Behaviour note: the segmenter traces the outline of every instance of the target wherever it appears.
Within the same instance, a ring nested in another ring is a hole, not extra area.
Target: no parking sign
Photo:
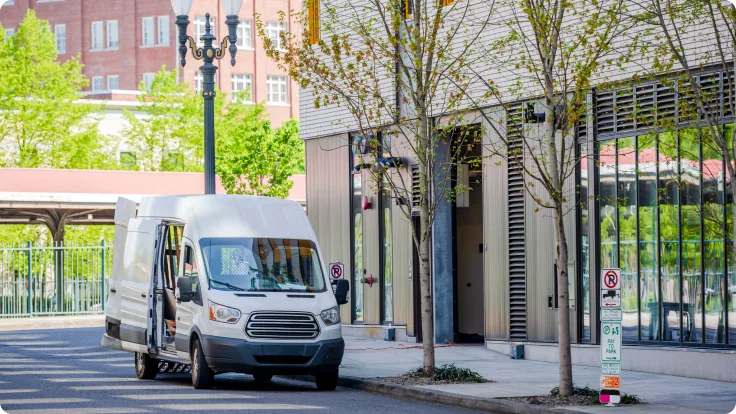
[[[343,264],[339,262],[334,262],[336,263],[330,263],[328,267],[328,270],[330,277],[331,280],[337,280],[344,279],[344,266]]]

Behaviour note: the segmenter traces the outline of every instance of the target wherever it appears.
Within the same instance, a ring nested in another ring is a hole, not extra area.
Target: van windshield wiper
[[[210,279],[211,282],[216,283],[223,286],[230,288],[231,290],[244,291],[246,290],[242,288],[231,284],[226,282],[219,281],[214,279]]]

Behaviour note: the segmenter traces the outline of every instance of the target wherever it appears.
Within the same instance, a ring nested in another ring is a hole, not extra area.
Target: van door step
[[[161,361],[159,364],[159,373],[187,373],[191,372],[191,366],[184,364],[165,361]]]

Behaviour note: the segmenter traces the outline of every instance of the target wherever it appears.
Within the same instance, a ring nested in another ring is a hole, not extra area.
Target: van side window
[[[185,247],[185,260],[184,273],[183,277],[191,278],[193,297],[193,301],[201,305],[202,304],[201,291],[199,280],[198,267],[196,262],[196,258],[194,250],[191,246],[187,245]]]
[[[181,226],[171,225],[168,228],[165,243],[164,270],[165,282],[166,288],[173,291],[175,288],[175,283],[178,273],[180,260],[183,229]]]

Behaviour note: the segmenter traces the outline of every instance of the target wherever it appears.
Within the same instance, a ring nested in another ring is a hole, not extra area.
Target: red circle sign
[[[343,273],[342,267],[338,264],[333,264],[330,269],[330,274],[333,279],[340,279],[342,276],[342,271]]]
[[[605,274],[604,279],[604,283],[607,288],[612,289],[618,285],[618,276],[615,271],[611,270],[610,270]]]

